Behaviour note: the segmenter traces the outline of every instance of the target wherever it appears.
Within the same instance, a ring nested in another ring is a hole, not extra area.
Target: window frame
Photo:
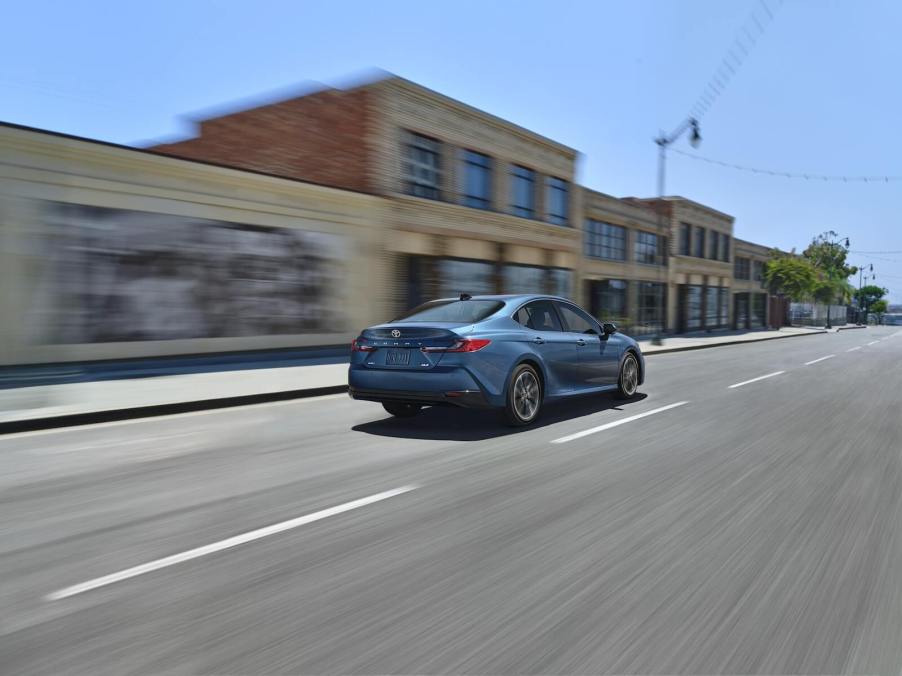
[[[493,159],[490,155],[466,148],[462,148],[460,152],[460,163],[462,168],[460,188],[462,204],[472,208],[487,210],[492,209],[493,195],[493,184],[494,164]],[[486,179],[484,187],[486,193],[485,197],[469,194],[469,184],[470,172],[475,170]],[[483,164],[478,160],[484,160]]]
[[[584,243],[583,250],[585,256],[601,260],[622,261],[627,261],[628,255],[628,238],[627,227],[591,218],[587,218],[585,225]],[[607,249],[610,252],[621,250],[622,256],[603,255]],[[611,242],[618,239],[622,242],[622,249],[612,246]],[[611,231],[620,231],[622,238],[615,237]],[[594,254],[591,249],[595,249],[599,252]],[[597,225],[597,230],[592,228]]]
[[[438,139],[416,132],[408,130],[405,134],[404,161],[404,178],[406,193],[410,195],[427,199],[442,200],[442,180],[443,176],[442,163],[442,142]],[[431,166],[413,157],[414,148],[432,155],[435,159],[435,165]],[[415,170],[418,167],[435,173],[435,183],[431,184],[423,181],[418,177]]]
[[[524,329],[533,331],[546,332],[556,331],[563,333],[563,324],[555,306],[555,301],[549,297],[537,297],[526,301],[516,308],[510,315],[511,319]],[[541,302],[547,302],[551,308],[551,313],[558,325],[557,329],[544,330],[533,328],[521,323],[516,319],[516,315],[523,309],[532,304]]]
[[[510,182],[510,199],[509,210],[512,215],[524,218],[535,219],[536,211],[536,182],[537,172],[529,167],[517,164],[512,164],[509,172]],[[529,206],[524,206],[517,203],[517,188],[521,182],[529,188]]]
[[[545,220],[550,223],[557,225],[565,226],[569,225],[569,213],[570,209],[569,190],[569,182],[558,177],[552,176],[547,176],[545,182]],[[556,213],[551,210],[555,201],[552,197],[556,195],[561,196],[563,210],[563,214]]]
[[[603,334],[603,330],[599,322],[588,313],[583,310],[573,303],[566,301],[552,300],[558,313],[560,321],[565,333],[576,333],[580,335],[590,335],[583,331],[581,332],[572,330],[563,313],[563,309],[567,308],[586,321],[593,330],[594,334],[599,336]]]
[[[663,265],[662,245],[661,244],[663,238],[660,235],[643,230],[636,230],[633,245],[634,262],[646,265]],[[651,242],[642,242],[643,237],[653,238],[654,244],[654,252],[651,257],[651,261],[647,260],[648,256],[645,247],[651,246]]]

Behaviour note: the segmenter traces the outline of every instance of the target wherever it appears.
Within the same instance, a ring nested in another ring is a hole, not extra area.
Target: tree
[[[888,289],[883,288],[876,285],[867,285],[855,291],[855,297],[860,308],[871,308],[873,304],[881,299],[888,293]]]
[[[802,301],[811,297],[817,280],[817,274],[814,266],[808,259],[792,255],[787,255],[774,249],[770,255],[770,260],[766,263],[764,271],[764,280],[771,294],[781,294],[796,302]]]
[[[878,315],[878,316],[886,313],[888,309],[888,301],[884,299],[881,299],[874,302],[870,307],[870,311]]]
[[[816,299],[820,302],[831,304],[838,301],[842,303],[851,291],[847,281],[849,277],[857,272],[857,267],[845,265],[848,252],[848,239],[843,242],[835,240],[839,236],[833,231],[827,231],[813,239],[802,255],[813,265],[821,280],[820,284],[816,285]]]

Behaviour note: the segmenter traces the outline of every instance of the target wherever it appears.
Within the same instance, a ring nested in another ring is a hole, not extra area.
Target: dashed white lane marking
[[[868,343],[867,342],[867,346],[873,345],[878,343],[880,341],[878,340],[874,340],[876,341],[872,341]]]
[[[862,349],[862,346],[855,346],[857,347],[853,347],[847,350],[847,352],[850,352]]]
[[[216,542],[156,560],[52,592],[45,597],[49,601],[59,600],[170,566],[224,550],[272,535],[397,496],[415,490],[417,486],[407,485],[342,504],[282,522],[247,532]]]
[[[745,385],[786,373],[782,370],[775,372],[757,377],[749,380],[730,385],[729,389],[737,388]]]
[[[631,416],[602,425],[588,429],[553,440],[551,443],[564,443],[596,433],[658,413],[678,407],[690,403],[687,401],[682,401]]]
[[[807,362],[803,365],[811,365],[834,357],[836,356],[832,354],[810,361]]]

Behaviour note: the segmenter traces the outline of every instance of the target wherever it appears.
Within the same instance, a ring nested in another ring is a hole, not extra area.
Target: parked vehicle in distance
[[[387,412],[400,418],[416,415],[424,406],[453,405],[469,408],[496,408],[503,411],[511,425],[528,425],[538,418],[544,403],[560,398],[612,391],[624,398],[633,398],[645,377],[645,361],[636,340],[619,333],[614,323],[601,324],[568,299],[543,295],[462,295],[458,298],[437,299],[424,304],[387,323],[366,328],[353,342],[349,372],[349,394],[354,399],[381,402]]]

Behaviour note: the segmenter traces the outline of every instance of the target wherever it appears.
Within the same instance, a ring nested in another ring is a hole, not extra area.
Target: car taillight
[[[469,338],[459,340],[453,345],[445,349],[446,352],[475,352],[485,347],[490,344],[491,340],[487,339],[467,339]]]
[[[368,345],[363,345],[358,342],[358,339],[353,339],[351,344],[351,348],[353,352],[372,352],[376,350],[376,347]]]

